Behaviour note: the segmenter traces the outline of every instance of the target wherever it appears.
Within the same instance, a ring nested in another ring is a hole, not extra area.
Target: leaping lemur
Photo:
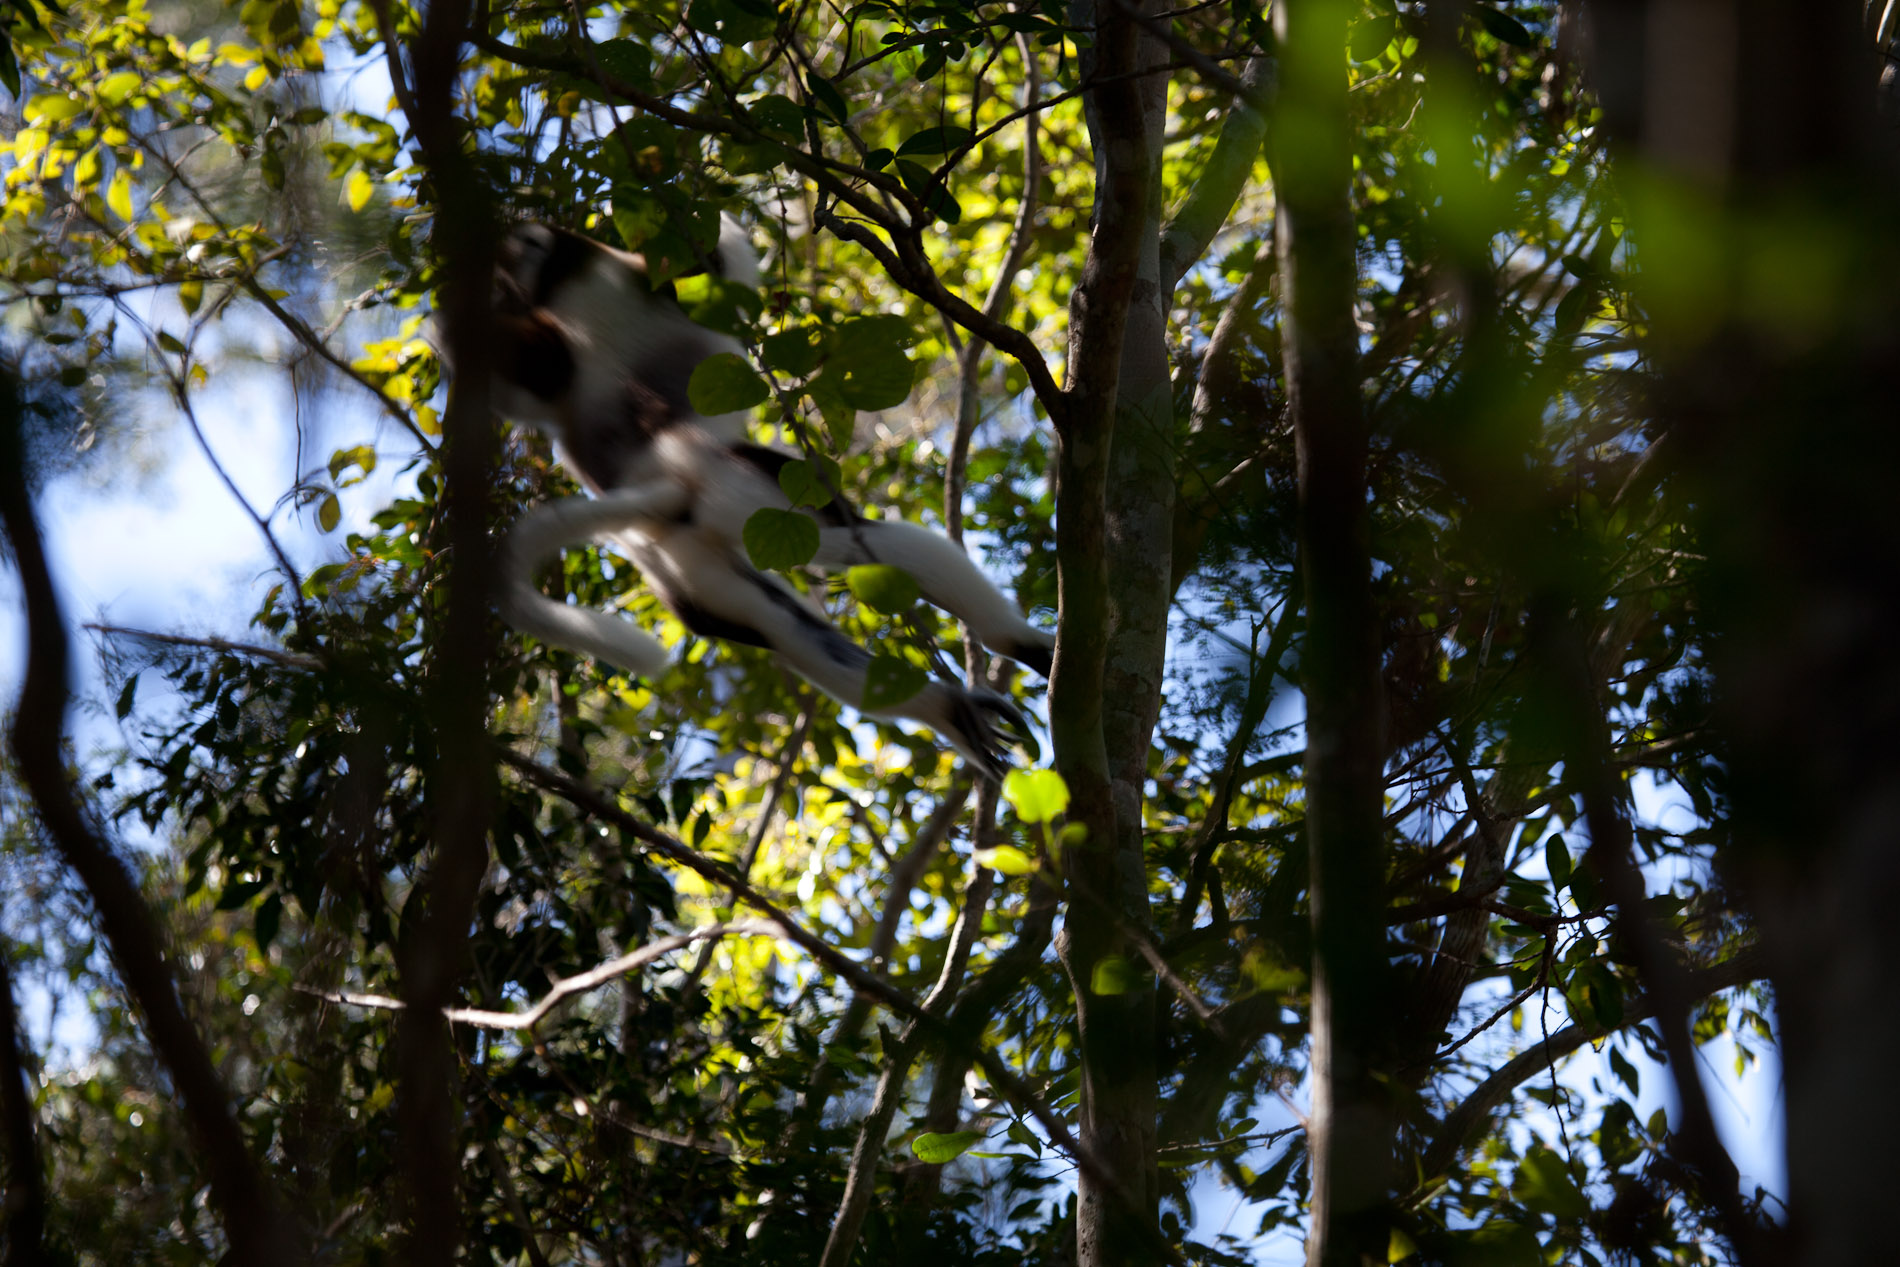
[[[816,607],[786,581],[753,566],[740,539],[747,518],[760,509],[791,506],[776,477],[792,455],[746,441],[744,413],[702,417],[688,404],[687,383],[695,367],[711,355],[742,351],[736,340],[699,326],[649,284],[644,258],[542,223],[515,229],[502,250],[497,287],[496,402],[505,417],[552,432],[560,460],[592,494],[540,505],[526,513],[507,536],[501,563],[502,614],[515,627],[549,643],[600,658],[637,675],[652,676],[668,661],[662,644],[638,626],[608,613],[551,601],[533,585],[534,569],[567,546],[605,538],[632,561],[661,600],[696,634],[764,648],[827,694],[872,716],[913,719],[933,728],[986,778],[1000,779],[1009,762],[997,720],[1028,733],[1020,711],[1002,695],[935,679],[907,701],[881,709],[863,709],[868,652],[839,633]],[[827,571],[874,563],[900,567],[915,580],[923,597],[963,621],[985,646],[1048,676],[1054,638],[1033,626],[978,570],[959,546],[918,524],[864,518],[835,500],[811,514],[821,527],[814,565]],[[757,260],[742,226],[728,217],[710,264],[732,282],[757,285]]]

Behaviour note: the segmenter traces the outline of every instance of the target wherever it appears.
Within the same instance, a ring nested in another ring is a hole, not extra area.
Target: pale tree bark
[[[1900,1048],[1900,977],[1892,971],[1891,900],[1900,889],[1900,785],[1891,754],[1900,723],[1900,665],[1891,644],[1900,615],[1900,541],[1891,507],[1900,436],[1894,425],[1892,374],[1900,359],[1900,305],[1889,282],[1900,259],[1893,236],[1894,132],[1878,120],[1882,50],[1859,5],[1701,5],[1600,0],[1588,7],[1594,38],[1590,67],[1613,131],[1641,266],[1637,286],[1652,315],[1667,441],[1699,511],[1721,717],[1729,742],[1736,846],[1724,860],[1744,882],[1777,1003],[1786,1096],[1788,1200],[1785,1240],[1759,1255],[1819,1267],[1881,1261],[1891,1254],[1890,1158],[1900,1107],[1891,1090],[1891,1054]],[[1817,252],[1796,268],[1773,271],[1796,251]]]
[[[1381,899],[1382,715],[1378,629],[1371,585],[1367,475],[1368,432],[1359,387],[1354,303],[1356,283],[1347,102],[1346,23],[1351,7],[1336,0],[1282,0],[1274,12],[1282,60],[1273,140],[1288,402],[1297,449],[1299,551],[1308,612],[1302,675],[1307,707],[1306,815],[1310,862],[1310,907],[1314,933],[1309,1138],[1312,1177],[1308,1264],[1384,1263],[1388,1242],[1386,1201],[1391,1183],[1392,1121],[1379,1080],[1389,999]]]

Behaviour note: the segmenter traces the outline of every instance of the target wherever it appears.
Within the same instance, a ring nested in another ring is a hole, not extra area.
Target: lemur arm
[[[934,530],[902,520],[866,520],[847,525],[822,527],[815,565],[827,571],[874,563],[900,567],[916,581],[923,598],[966,624],[987,649],[1015,660],[1045,677],[1050,673],[1054,636],[1031,625],[1017,607],[986,578],[960,546]]]
[[[687,493],[669,480],[651,484],[608,491],[597,498],[571,497],[537,506],[522,517],[508,533],[500,558],[500,606],[504,619],[515,628],[548,643],[609,662],[637,676],[650,677],[662,670],[670,659],[666,650],[654,637],[627,620],[589,607],[555,602],[539,592],[532,577],[542,564],[565,548],[636,528],[643,521],[675,514],[687,504]]]

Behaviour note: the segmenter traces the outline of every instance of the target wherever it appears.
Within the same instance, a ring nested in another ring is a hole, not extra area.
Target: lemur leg
[[[636,676],[653,677],[667,665],[668,653],[659,641],[628,620],[588,607],[555,602],[538,591],[532,577],[540,565],[569,546],[582,544],[678,513],[688,504],[688,493],[669,480],[606,492],[597,498],[571,497],[537,506],[517,521],[505,540],[500,557],[500,606],[504,619],[515,628],[552,645],[604,660]]]
[[[865,709],[863,700],[870,653],[844,636],[798,592],[780,578],[754,569],[720,538],[690,529],[656,532],[638,560],[648,580],[689,627],[704,635],[769,649],[787,666],[833,698],[872,717],[912,719],[931,727],[986,777],[998,781],[1008,768],[1008,754],[997,721],[1028,730],[1017,708],[1001,696],[934,680],[908,700],[885,709]]]
[[[926,527],[901,520],[865,520],[846,526],[822,526],[814,565],[829,570],[876,563],[899,567],[914,577],[924,598],[964,622],[985,647],[1018,662],[1046,677],[1050,671],[1054,636],[1029,624],[1014,602],[997,590],[956,543]]]

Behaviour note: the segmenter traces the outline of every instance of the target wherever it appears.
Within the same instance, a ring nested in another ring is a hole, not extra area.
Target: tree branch
[[[1246,187],[1267,132],[1267,102],[1271,94],[1274,66],[1270,58],[1258,56],[1250,58],[1239,82],[1245,92],[1237,95],[1224,120],[1212,152],[1191,185],[1189,196],[1162,230],[1160,249],[1162,290],[1170,295],[1219,232]]]
[[[1422,1171],[1428,1183],[1445,1173],[1461,1150],[1482,1135],[1491,1117],[1521,1083],[1547,1070],[1551,1064],[1585,1045],[1648,1020],[1656,1014],[1655,1000],[1647,995],[1625,1001],[1624,1019],[1617,1027],[1574,1022],[1518,1054],[1461,1097],[1456,1107],[1444,1117],[1423,1154]],[[1751,949],[1725,962],[1685,974],[1683,985],[1690,998],[1703,998],[1723,990],[1739,987],[1759,979],[1765,971],[1759,952]]]
[[[146,1036],[167,1070],[205,1162],[210,1189],[221,1214],[234,1263],[270,1267],[307,1262],[308,1249],[284,1215],[277,1194],[253,1155],[231,1108],[229,1094],[195,1025],[185,1014],[157,924],[122,862],[95,832],[75,797],[62,760],[70,665],[68,638],[26,483],[19,397],[10,377],[0,383],[0,519],[11,545],[25,605],[29,649],[10,738],[17,768],[48,833],[89,894],[122,981],[142,1014]]]
[[[556,980],[542,998],[526,1009],[506,1011],[465,1008],[444,1008],[441,1014],[447,1022],[496,1031],[531,1030],[565,999],[596,989],[684,947],[729,936],[782,936],[779,924],[756,921],[715,923],[683,933],[656,939],[635,950],[606,961],[582,973]],[[408,1007],[404,1000],[369,993],[304,989],[308,993],[337,1004],[377,1010],[402,1011]]]

